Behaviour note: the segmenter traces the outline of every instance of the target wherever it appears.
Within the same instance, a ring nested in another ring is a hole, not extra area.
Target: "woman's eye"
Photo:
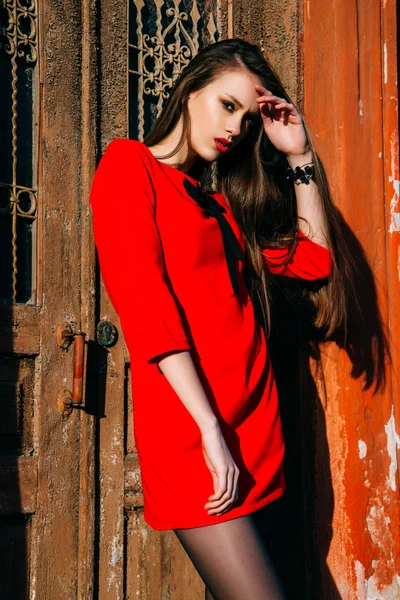
[[[222,101],[222,103],[226,109],[231,113],[230,108],[234,109],[234,107],[232,103],[227,101]]]
[[[248,126],[253,127],[256,123],[257,117],[252,115],[245,115],[244,120],[247,124]],[[229,111],[227,112],[233,113],[235,109],[234,104],[228,101],[222,101],[224,108]]]

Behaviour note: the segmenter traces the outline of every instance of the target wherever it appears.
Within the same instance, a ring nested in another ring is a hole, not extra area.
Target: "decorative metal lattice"
[[[129,0],[129,40],[128,44],[129,100],[129,138],[142,141],[151,128],[153,121],[157,117],[174,82],[182,70],[200,49],[218,40],[219,36],[217,26],[217,0]]]
[[[36,75],[37,53],[37,13],[36,0],[2,0],[0,6],[0,166],[0,302],[25,303],[34,301],[33,291],[37,204],[36,175]]]

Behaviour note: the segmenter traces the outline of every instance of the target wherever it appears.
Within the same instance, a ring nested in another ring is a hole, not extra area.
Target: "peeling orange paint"
[[[347,600],[399,600],[400,594],[400,536],[398,505],[400,441],[399,365],[400,329],[400,203],[398,118],[396,0],[362,0],[351,6],[345,1],[307,0],[304,23],[304,113],[311,130],[319,132],[314,139],[327,173],[335,203],[339,207],[356,247],[359,243],[364,254],[359,257],[370,279],[360,303],[368,316],[365,329],[355,336],[351,351],[339,350],[333,342],[323,348],[324,384],[316,383],[325,408],[319,422],[325,424],[329,456],[329,469],[325,465],[324,479],[316,473],[317,503],[328,476],[331,480],[333,512],[329,524],[332,528],[327,557],[329,578],[321,565],[314,565],[318,584],[317,597],[333,597],[331,578],[335,583],[338,593]],[[319,544],[325,543],[322,528],[316,525],[315,532]],[[385,383],[374,388],[378,371],[386,376]],[[391,344],[391,360],[385,350],[385,335]],[[376,351],[381,351],[381,364],[376,362]],[[368,382],[368,369],[376,369]],[[320,440],[317,424],[316,452]],[[327,513],[319,507],[316,515]],[[345,20],[338,18],[338,14],[346,14]]]
[[[399,154],[398,145],[398,137],[397,132],[393,132],[390,138],[390,147],[391,151],[390,155],[391,161],[391,172],[388,179],[393,186],[393,194],[390,203],[390,217],[391,215],[389,231],[391,233],[400,231],[400,183],[399,179],[396,179],[396,169],[398,169]]]

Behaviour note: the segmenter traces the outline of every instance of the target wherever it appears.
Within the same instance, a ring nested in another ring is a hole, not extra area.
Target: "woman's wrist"
[[[286,157],[289,164],[292,168],[296,166],[301,166],[312,161],[313,160],[311,151],[308,151],[302,154],[286,154]]]
[[[208,433],[213,431],[217,431],[220,427],[219,423],[215,415],[211,417],[206,419],[205,419],[200,422],[198,420],[197,424],[202,434]]]

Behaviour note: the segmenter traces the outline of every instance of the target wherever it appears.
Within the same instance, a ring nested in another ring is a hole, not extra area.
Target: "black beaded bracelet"
[[[287,179],[291,179],[297,186],[301,183],[304,183],[308,185],[310,180],[314,180],[315,171],[314,170],[314,163],[307,163],[306,165],[302,165],[304,169],[300,166],[296,166],[294,170],[289,166],[287,169]]]

